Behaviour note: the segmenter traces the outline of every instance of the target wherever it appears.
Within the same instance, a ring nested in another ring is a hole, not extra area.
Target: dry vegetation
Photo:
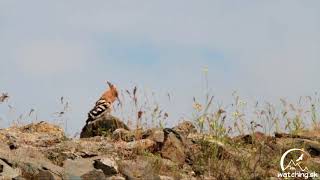
[[[245,102],[235,91],[232,95],[234,101],[224,106],[216,102],[214,97],[206,93],[203,103],[193,97],[193,105],[192,119],[188,119],[197,129],[182,136],[184,146],[182,151],[187,152],[186,161],[182,163],[166,157],[162,151],[158,150],[163,146],[144,138],[150,129],[166,129],[166,122],[171,116],[154,100],[154,93],[149,94],[141,91],[136,86],[131,90],[121,91],[120,96],[121,101],[115,108],[123,121],[133,130],[129,132],[122,137],[115,139],[113,132],[105,132],[106,138],[91,140],[80,140],[76,138],[60,138],[60,141],[52,142],[55,146],[44,145],[48,149],[41,148],[40,151],[52,162],[58,166],[63,166],[70,156],[92,157],[108,153],[117,153],[116,157],[122,176],[129,167],[132,160],[139,162],[149,162],[142,168],[147,168],[151,172],[175,179],[264,179],[275,177],[280,170],[279,161],[282,154],[290,148],[304,148],[309,154],[308,166],[310,170],[320,173],[320,130],[319,107],[320,99],[318,94],[300,98],[297,103],[291,103],[282,98],[277,105],[265,102]],[[69,103],[60,98],[62,109],[55,113],[57,122],[67,130],[67,120],[64,116],[68,113]],[[21,127],[15,126],[10,129],[17,128],[24,133],[27,131],[41,133],[45,131],[45,127],[32,125]],[[115,149],[111,152],[100,146],[112,143]],[[2,94],[0,103],[5,104],[9,94]],[[96,149],[89,151],[95,155],[88,153],[84,144],[89,144]],[[2,130],[0,136],[4,142],[9,140],[4,136],[7,131]],[[28,142],[28,136],[15,135],[22,140]],[[29,139],[30,143],[34,146],[42,146],[33,141]],[[70,147],[74,148],[71,154],[66,153]],[[167,98],[171,102],[171,95],[167,93]],[[29,116],[34,113],[31,109]],[[22,116],[19,121],[23,121]]]

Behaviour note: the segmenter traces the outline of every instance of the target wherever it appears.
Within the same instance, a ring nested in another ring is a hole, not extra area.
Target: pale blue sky
[[[251,100],[256,99],[274,101],[280,97],[297,98],[301,95],[310,95],[319,90],[320,86],[318,82],[320,62],[320,1],[271,0],[259,1],[233,1],[223,0],[193,1],[189,0],[133,1],[83,1],[79,0],[69,1],[26,1],[2,0],[0,4],[0,92],[8,92],[11,96],[9,103],[16,109],[12,113],[5,104],[0,104],[0,115],[3,126],[20,114],[27,114],[31,108],[35,108],[39,119],[53,121],[53,112],[59,110],[59,96],[65,96],[70,102],[72,108],[68,115],[70,132],[76,132],[83,126],[89,109],[105,88],[107,80],[113,81],[122,91],[138,84],[139,88],[156,92],[158,100],[169,112],[171,125],[181,117],[190,116],[193,96],[202,97],[204,92],[204,81],[202,69],[207,66],[209,70],[209,83],[211,92],[218,101],[229,101],[232,91],[237,90],[242,97]],[[173,100],[169,104],[165,98],[167,91],[172,94]]]

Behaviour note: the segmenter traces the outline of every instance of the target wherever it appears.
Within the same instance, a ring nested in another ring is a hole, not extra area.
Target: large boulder
[[[19,176],[20,174],[19,170],[17,169],[12,168],[11,166],[4,161],[0,159],[0,179],[11,179]]]
[[[181,165],[185,163],[187,156],[185,152],[185,148],[183,142],[173,133],[169,133],[165,141],[161,150],[161,153],[162,157],[169,159]]]
[[[50,124],[46,122],[42,121],[37,123],[32,123],[21,127],[15,126],[9,128],[3,129],[0,130],[0,141],[9,145],[11,150],[12,149],[16,149],[21,145],[30,145],[36,147],[49,147],[53,145],[57,144],[67,139],[66,138],[66,137],[62,128],[61,128],[56,125]]]
[[[93,170],[81,176],[81,179],[84,180],[102,180],[106,179],[106,178],[102,170],[95,170],[97,169]]]
[[[54,177],[54,179],[61,179],[64,172],[63,168],[55,165],[50,162],[47,158],[45,158],[43,154],[33,147],[21,147],[15,150],[10,150],[9,147],[0,146],[0,158],[2,161],[3,169],[3,174],[1,175],[12,178],[19,176],[28,179],[46,177]]]
[[[91,159],[86,159],[78,158],[80,159],[71,160],[69,159],[64,162],[64,166],[63,166],[65,173],[66,177],[71,179],[77,177],[79,178],[80,177],[86,174],[87,174],[95,169],[93,165],[93,160]]]
[[[36,180],[56,180],[55,176],[53,175],[55,174],[51,174],[53,173],[47,170],[39,170],[39,173],[34,176],[33,179]]]
[[[105,157],[106,158],[98,159],[94,160],[94,164],[93,165],[95,169],[99,169],[103,171],[104,175],[108,177],[114,175],[116,175],[118,172],[118,167],[116,162],[113,158],[109,158]]]
[[[140,139],[142,140],[138,140],[130,142],[124,142],[122,141],[115,143],[115,148],[119,150],[129,150],[144,151],[149,150],[147,151],[153,152],[156,146],[156,142],[153,141],[149,139]]]
[[[154,163],[146,158],[142,157],[139,157],[134,160],[125,160],[119,163],[119,172],[125,176],[127,180],[160,180],[160,178],[158,174],[158,170],[155,166]]]
[[[105,113],[105,114],[98,118],[93,121],[90,122],[84,126],[80,135],[80,138],[88,138],[96,136],[103,136],[110,135],[117,129],[122,128],[128,130],[129,130],[128,126],[125,124],[120,120],[118,118],[108,114],[109,113]]]

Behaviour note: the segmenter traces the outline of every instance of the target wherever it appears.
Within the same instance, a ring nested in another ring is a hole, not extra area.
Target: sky
[[[229,101],[233,91],[237,91],[243,98],[250,100],[275,101],[280,98],[298,98],[305,95],[311,95],[320,89],[318,81],[320,62],[320,1],[314,0],[305,1],[301,0],[260,0],[256,1],[204,0],[200,1],[182,0],[140,0],[136,1],[122,0],[105,0],[85,1],[81,0],[59,1],[28,1],[2,0],[0,6],[0,92],[9,92],[10,98],[6,104],[0,104],[0,123],[5,126],[22,113],[26,119],[34,120],[36,115],[38,120],[54,121],[56,117],[53,113],[61,110],[60,97],[63,96],[71,105],[67,116],[69,133],[78,132],[84,124],[89,110],[107,86],[106,81],[111,81],[122,91],[138,86],[139,90],[156,93],[154,100],[169,112],[170,125],[175,123],[182,117],[190,117],[193,97],[202,98],[206,90],[204,69],[208,68],[208,84],[210,93],[220,102]],[[26,117],[31,108],[37,113],[32,117]],[[173,97],[168,103],[167,92]],[[13,108],[7,107],[8,103]]]

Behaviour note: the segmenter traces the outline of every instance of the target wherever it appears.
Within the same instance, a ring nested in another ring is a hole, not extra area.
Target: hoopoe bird
[[[105,92],[104,92],[100,98],[95,104],[94,108],[88,112],[88,118],[86,122],[87,124],[92,121],[93,121],[98,117],[106,112],[106,113],[110,113],[112,109],[112,105],[114,101],[118,99],[118,92],[116,86],[112,84],[109,82],[107,82],[109,86],[109,89]]]

